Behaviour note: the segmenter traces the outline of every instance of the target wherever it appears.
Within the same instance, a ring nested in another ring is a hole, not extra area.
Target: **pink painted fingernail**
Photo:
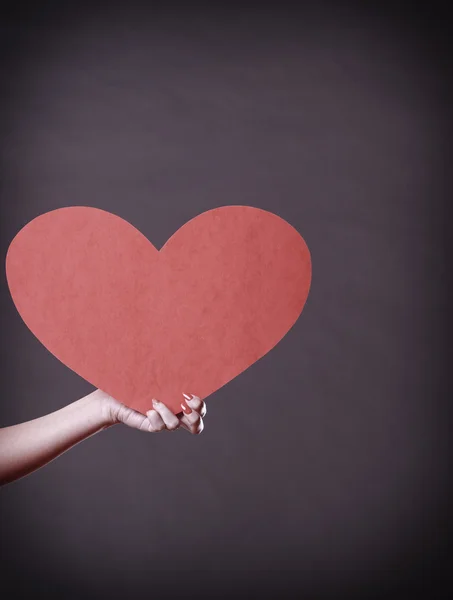
[[[181,402],[181,406],[185,414],[191,414],[191,412],[188,407],[187,407],[183,404]]]
[[[182,394],[187,400],[191,400],[191,397],[188,395],[184,393]]]

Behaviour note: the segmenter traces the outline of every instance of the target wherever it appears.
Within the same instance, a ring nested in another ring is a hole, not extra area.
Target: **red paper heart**
[[[243,371],[273,348],[294,324],[303,309],[311,283],[311,263],[309,250],[300,234],[283,219],[267,211],[245,206],[226,206],[207,211],[184,224],[159,251],[133,226],[116,215],[92,207],[68,207],[46,213],[29,222],[14,238],[7,253],[6,272],[12,298],[24,322],[45,347],[61,361],[89,382],[125,404],[143,413],[152,408],[151,399],[156,398],[167,404],[175,414],[179,412],[183,393],[192,393],[204,399]]]

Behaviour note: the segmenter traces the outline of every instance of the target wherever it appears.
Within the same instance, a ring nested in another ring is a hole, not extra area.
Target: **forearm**
[[[55,412],[28,422],[0,429],[0,486],[26,475],[46,464],[57,457],[76,444],[113,424],[108,411],[108,406],[100,389]]]

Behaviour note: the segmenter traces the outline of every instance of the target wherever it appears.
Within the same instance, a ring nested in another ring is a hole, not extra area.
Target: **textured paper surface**
[[[283,219],[267,211],[245,206],[225,206],[202,213],[185,224],[158,251],[146,237],[130,224],[116,215],[90,207],[67,207],[43,214],[27,224],[12,241],[6,257],[6,274],[12,298],[24,322],[45,347],[62,362],[92,384],[129,406],[143,413],[151,408],[152,397],[165,402],[175,413],[179,412],[183,392],[197,395],[204,399],[239,374],[273,348],[298,319],[306,300],[311,282],[311,262],[309,250],[300,234]]]

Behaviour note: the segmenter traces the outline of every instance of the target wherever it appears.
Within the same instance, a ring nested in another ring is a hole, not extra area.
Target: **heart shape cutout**
[[[238,375],[272,349],[295,323],[303,309],[311,284],[311,260],[308,248],[300,234],[283,219],[267,211],[247,206],[225,206],[204,212],[184,224],[158,251],[142,233],[122,218],[97,208],[78,206],[58,209],[38,216],[22,228],[10,244],[6,259],[6,273],[11,296],[20,315],[30,330],[53,355],[86,380],[123,403],[143,413],[152,408],[151,399],[156,398],[167,404],[175,414],[179,412],[183,393],[193,393],[204,399]]]

